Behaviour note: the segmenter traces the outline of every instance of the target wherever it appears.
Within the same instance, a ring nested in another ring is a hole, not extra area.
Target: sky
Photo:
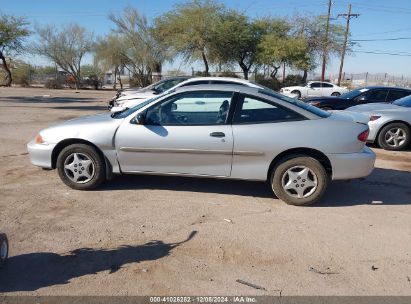
[[[386,73],[398,76],[411,76],[411,0],[351,0],[333,0],[331,17],[336,18],[334,22],[345,24],[345,19],[336,16],[342,13],[346,13],[348,9],[348,3],[352,3],[352,13],[357,13],[361,15],[351,20],[351,34],[353,40],[380,40],[378,41],[362,41],[354,48],[355,52],[346,57],[344,71],[348,73]],[[108,33],[114,28],[107,15],[112,12],[119,14],[128,6],[132,6],[136,8],[150,20],[151,20],[171,9],[182,0],[72,0],[68,1],[48,0],[0,0],[0,13],[24,16],[34,25],[42,25],[51,24],[57,27],[71,23],[77,23],[92,31],[98,36],[102,36]],[[235,8],[244,12],[251,17],[275,16],[280,17],[291,16],[295,13],[318,15],[327,13],[328,0],[219,0],[230,8]],[[333,58],[327,68],[327,75],[338,74],[339,58]],[[165,70],[179,68],[179,63],[166,64]],[[191,66],[197,69],[202,67],[198,65],[189,64],[182,67],[183,70],[191,70]],[[34,64],[42,65],[47,63],[44,59],[34,58]],[[397,39],[395,40],[382,40],[380,39]],[[374,53],[387,53],[392,54],[376,54]],[[35,39],[34,35],[29,39]],[[86,60],[91,61],[90,56]]]

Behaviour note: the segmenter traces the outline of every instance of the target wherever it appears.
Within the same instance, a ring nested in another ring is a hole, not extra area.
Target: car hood
[[[100,114],[80,117],[66,121],[43,130],[40,133],[44,140],[49,143],[57,143],[64,139],[75,138],[80,138],[94,142],[98,138],[104,138],[111,139],[114,135],[115,131],[124,119],[116,119],[111,117],[111,113]]]
[[[120,97],[115,101],[119,104],[134,99],[148,99],[153,97],[156,96],[153,91],[150,90],[150,91],[135,93],[128,95]]]

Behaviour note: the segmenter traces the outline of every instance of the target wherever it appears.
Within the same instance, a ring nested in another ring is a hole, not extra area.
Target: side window
[[[146,115],[146,124],[151,125],[208,125],[225,124],[229,110],[233,92],[220,92],[206,91],[204,92],[190,92],[176,95],[148,109]]]
[[[311,88],[321,88],[322,87],[321,83],[315,82],[313,83],[311,83]]]
[[[321,85],[325,88],[333,88],[334,86],[332,84],[324,83]]]
[[[185,84],[180,87],[183,87],[195,85],[198,85],[209,84],[209,81],[208,80],[204,80],[202,81],[193,81]]]
[[[233,85],[244,85],[244,84],[236,82],[224,81],[214,80],[209,83],[211,84],[218,84]]]
[[[395,101],[396,100],[405,97],[409,95],[411,95],[411,92],[407,91],[395,90],[390,90],[387,98],[387,102]]]
[[[360,96],[360,100],[366,101],[369,102],[385,102],[387,96],[388,90],[373,90],[365,93]]]
[[[289,109],[274,104],[266,100],[255,97],[248,96],[242,95],[238,106],[235,113],[233,123],[269,123],[289,121],[300,120],[306,119],[303,116]]]

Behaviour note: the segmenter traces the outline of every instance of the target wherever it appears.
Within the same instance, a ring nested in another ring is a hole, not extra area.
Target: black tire
[[[303,205],[310,205],[319,200],[323,195],[327,187],[329,178],[325,169],[319,161],[311,157],[302,155],[295,155],[284,159],[275,166],[272,171],[270,180],[272,189],[275,195],[284,202],[290,205],[302,206]],[[309,187],[302,183],[307,182],[303,175],[298,177],[301,180],[291,180],[288,171],[293,168],[292,172],[302,172],[298,170],[302,167],[308,168],[310,173],[307,175],[311,182],[316,181],[316,186]],[[298,193],[292,189],[286,190],[283,186],[283,178],[287,185],[290,183],[296,187],[306,186],[306,187],[301,198],[297,197]]]
[[[68,186],[77,190],[90,190],[95,188],[104,182],[106,177],[105,166],[105,162],[103,156],[92,146],[84,144],[74,144],[66,147],[59,153],[57,160],[57,170],[62,181]],[[78,166],[77,168],[72,170],[78,170],[77,172],[81,174],[87,171],[89,178],[82,176],[76,183],[74,180],[73,171],[67,170],[65,169],[66,163],[70,161],[74,154],[82,157],[84,162],[90,160],[92,168],[88,167],[88,168]]]
[[[2,268],[6,262],[6,261],[8,257],[9,249],[9,245],[7,237],[5,234],[1,233],[0,236],[0,268]]]
[[[338,92],[334,92],[330,95],[333,96],[339,96],[342,95]]]
[[[328,106],[323,106],[325,107],[320,107],[322,110],[329,111],[334,109]]]
[[[301,97],[301,92],[297,90],[294,90],[290,93],[292,94],[296,94],[298,99],[302,98]]]
[[[409,146],[411,138],[411,133],[410,129],[406,124],[402,123],[391,123],[382,128],[378,136],[378,143],[380,147],[386,150],[398,151],[406,149]],[[390,132],[395,133],[395,130],[400,130],[400,135],[405,137],[405,140],[394,139],[390,141]],[[395,144],[398,143],[398,145]]]

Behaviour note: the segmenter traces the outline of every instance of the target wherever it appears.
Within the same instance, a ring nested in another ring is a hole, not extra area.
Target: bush
[[[220,73],[219,76],[220,77],[224,77],[239,78],[239,77],[236,73],[229,71],[224,71]]]
[[[61,89],[62,87],[61,83],[58,81],[54,79],[49,79],[45,84],[45,88],[52,89]]]
[[[282,85],[282,87],[292,86],[299,85],[303,83],[303,77],[300,75],[294,75],[290,74],[289,76],[288,74],[284,81]]]
[[[281,84],[278,79],[274,78],[264,78],[264,76],[260,74],[259,73],[256,77],[255,82],[258,84],[260,84],[275,91],[277,91],[281,88]]]

